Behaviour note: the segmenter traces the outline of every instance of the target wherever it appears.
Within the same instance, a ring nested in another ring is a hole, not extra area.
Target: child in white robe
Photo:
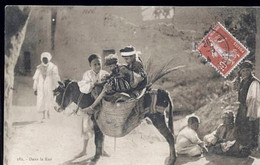
[[[204,142],[200,140],[196,131],[198,130],[199,124],[199,118],[196,116],[190,116],[188,120],[188,126],[181,130],[177,136],[176,143],[176,149],[178,154],[181,155],[194,156],[198,156],[202,154],[203,152],[203,147],[207,152],[207,150],[205,147]]]
[[[91,68],[91,70],[86,71],[83,76],[82,80],[78,82],[78,84],[79,88],[82,93],[87,94],[91,92],[94,87],[96,83],[98,83],[107,76],[110,74],[104,70],[102,70],[102,66],[101,59],[98,55],[94,54],[93,54],[89,56],[88,61]],[[91,120],[91,116],[90,116],[86,114],[83,117],[82,122],[82,126],[83,146],[83,150],[75,157],[80,157],[86,155],[88,142],[91,137],[93,137],[94,133],[93,125],[93,121]]]

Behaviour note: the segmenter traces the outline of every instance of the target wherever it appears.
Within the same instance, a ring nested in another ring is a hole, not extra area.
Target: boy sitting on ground
[[[177,136],[176,143],[176,148],[177,152],[179,155],[194,156],[200,156],[203,152],[203,150],[207,152],[207,150],[203,141],[200,140],[198,136],[197,131],[199,127],[199,122],[200,124],[199,118],[196,116],[192,116],[188,118],[188,126],[187,126],[181,130]]]

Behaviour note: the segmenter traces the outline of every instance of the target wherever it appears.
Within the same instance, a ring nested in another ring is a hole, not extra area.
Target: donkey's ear
[[[58,82],[59,86],[64,87],[64,86],[63,82],[59,81]]]

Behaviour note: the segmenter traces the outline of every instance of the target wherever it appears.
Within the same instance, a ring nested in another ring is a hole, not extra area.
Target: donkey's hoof
[[[100,157],[99,155],[98,157],[94,156],[91,160],[90,164],[88,165],[95,165],[99,159]]]
[[[102,156],[105,157],[110,157],[110,155],[105,151],[103,151]]]
[[[164,165],[168,165],[169,159],[169,158],[168,156],[165,160]]]
[[[94,162],[92,161],[88,164],[91,165],[96,165],[97,162]]]
[[[81,152],[75,156],[73,157],[76,159],[84,156],[87,155],[86,152],[83,151]]]

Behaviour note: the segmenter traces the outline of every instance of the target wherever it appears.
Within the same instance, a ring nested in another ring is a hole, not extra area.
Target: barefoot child
[[[91,68],[91,70],[86,71],[83,76],[83,79],[77,83],[81,92],[87,94],[91,92],[94,87],[95,83],[97,83],[101,81],[104,77],[108,75],[108,73],[104,70],[102,70],[101,62],[101,58],[97,55],[95,54],[93,54],[89,56],[88,61]],[[93,136],[94,132],[93,127],[93,121],[91,120],[91,116],[87,115],[84,115],[82,122],[82,126],[83,144],[83,150],[75,157],[80,157],[86,155],[86,151],[89,139]]]
[[[197,131],[199,127],[199,118],[196,116],[192,116],[188,118],[188,126],[181,130],[177,136],[176,143],[176,148],[177,152],[179,155],[194,156],[199,156],[203,153],[203,149],[207,150],[203,141],[200,140],[198,136]]]

